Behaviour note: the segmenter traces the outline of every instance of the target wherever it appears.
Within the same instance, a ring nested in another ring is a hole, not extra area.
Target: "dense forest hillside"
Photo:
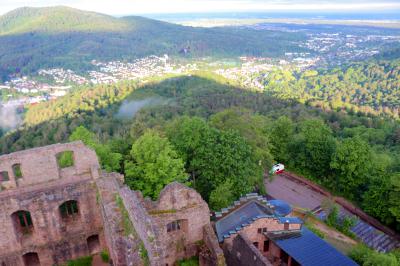
[[[13,11],[0,17],[0,77],[5,78],[8,73],[30,73],[44,67],[52,67],[61,66],[75,70],[83,70],[91,67],[90,61],[94,59],[99,60],[128,60],[153,54],[158,55],[166,54],[190,57],[205,56],[240,56],[244,55],[265,56],[280,56],[286,51],[304,51],[295,42],[305,38],[304,33],[294,33],[288,34],[284,32],[235,28],[199,28],[187,27],[139,17],[130,17],[116,18],[104,15],[63,7],[51,8],[24,8]]]
[[[395,229],[400,230],[400,212],[398,203],[400,186],[398,177],[400,172],[400,126],[398,122],[377,117],[368,117],[361,115],[350,115],[343,112],[327,111],[302,104],[293,100],[281,100],[263,93],[249,91],[230,85],[228,81],[208,74],[197,76],[174,77],[140,86],[132,82],[83,88],[55,101],[34,106],[28,110],[25,120],[26,127],[3,136],[0,141],[2,153],[53,143],[80,139],[95,149],[104,169],[119,171],[125,174],[129,183],[136,189],[148,191],[150,197],[157,197],[153,190],[147,187],[150,183],[143,181],[138,173],[147,172],[136,162],[145,160],[141,155],[150,148],[163,149],[170,159],[169,163],[176,166],[176,173],[185,172],[192,184],[215,209],[225,206],[240,194],[254,190],[263,190],[262,182],[263,174],[276,161],[283,162],[292,170],[299,172],[330,189],[335,194],[344,196],[357,204],[370,214]],[[131,106],[125,116],[119,116],[124,106]],[[156,142],[161,147],[153,147]],[[183,178],[180,173],[176,178]]]
[[[376,115],[385,114],[395,118],[399,118],[400,96],[399,92],[400,82],[400,60],[383,61],[369,60],[371,61],[350,64],[341,68],[314,70],[299,72],[279,69],[267,74],[263,81],[265,85],[265,90],[268,94],[285,99],[293,99],[326,109],[339,110],[344,110],[354,113],[359,112]]]

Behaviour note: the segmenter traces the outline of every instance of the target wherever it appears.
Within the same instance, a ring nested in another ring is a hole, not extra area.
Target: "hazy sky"
[[[27,1],[19,0],[0,0],[0,14],[4,13],[21,6],[45,6],[64,5],[86,10],[90,10],[113,15],[128,14],[161,13],[195,12],[250,11],[350,11],[355,12],[366,11],[372,11],[376,12],[396,10],[400,10],[400,0],[333,0],[329,1],[325,0],[229,0],[31,0]]]

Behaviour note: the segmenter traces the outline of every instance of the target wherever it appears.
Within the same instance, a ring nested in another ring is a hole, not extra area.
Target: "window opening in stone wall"
[[[87,243],[90,254],[92,255],[100,252],[101,248],[100,245],[99,236],[97,235],[93,235],[87,238]]]
[[[23,176],[21,168],[21,164],[14,164],[12,167],[13,172],[16,179],[22,178]]]
[[[270,244],[269,240],[265,240],[264,243],[263,251],[266,252],[270,251],[269,250],[269,246]]]
[[[73,153],[72,151],[63,151],[65,152],[61,152],[56,155],[57,161],[59,168],[65,168],[69,167],[74,166],[74,162]]]
[[[168,224],[167,225],[167,232],[171,232],[180,230],[182,225],[181,222],[181,220],[177,220],[172,222]]]
[[[12,216],[15,224],[18,230],[23,234],[28,234],[32,232],[33,228],[33,224],[30,212],[26,211],[16,211]]]
[[[78,202],[74,200],[69,200],[71,201],[64,202],[59,208],[61,216],[64,219],[73,218],[77,216],[78,216],[79,212],[78,206]]]
[[[7,171],[0,171],[0,182],[7,181],[9,181],[9,175]]]
[[[34,252],[29,252],[31,253],[27,253],[24,255],[23,256],[24,265],[27,266],[40,266],[40,262],[38,254]]]
[[[253,244],[257,249],[259,247],[259,243],[257,242],[253,242]]]

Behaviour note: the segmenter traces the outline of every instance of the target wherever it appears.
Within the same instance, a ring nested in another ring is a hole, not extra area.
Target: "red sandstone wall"
[[[37,252],[42,266],[58,264],[66,260],[89,254],[87,238],[93,235],[99,235],[100,246],[105,247],[102,231],[102,221],[96,197],[97,190],[93,178],[97,178],[99,166],[95,153],[91,150],[84,146],[82,142],[77,142],[66,144],[59,144],[19,152],[7,155],[0,156],[0,171],[9,171],[10,180],[7,185],[9,189],[0,192],[0,266],[3,262],[7,265],[23,265],[22,256],[29,252]],[[30,212],[33,224],[33,230],[28,234],[22,234],[16,225],[19,223],[12,218],[13,213],[21,210]],[[75,163],[74,167],[59,172],[55,156],[60,151],[74,151]],[[79,213],[75,218],[68,221],[62,219],[59,206],[70,199],[78,201]],[[16,182],[11,168],[14,163],[20,163],[24,177]]]
[[[99,169],[99,164],[95,152],[88,148],[80,141],[66,144],[58,144],[37,148],[22,151],[0,156],[0,171],[7,171],[10,179],[9,181],[1,182],[1,186],[6,189],[29,186],[36,184],[44,183],[61,178],[72,178],[84,174],[90,173],[92,169]],[[70,168],[60,170],[57,163],[56,156],[59,153],[65,151],[72,151],[74,154],[74,166]],[[21,164],[21,167],[23,178],[16,179],[13,172],[12,167],[15,164]]]

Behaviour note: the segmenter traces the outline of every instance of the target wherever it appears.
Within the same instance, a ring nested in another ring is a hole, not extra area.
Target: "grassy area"
[[[109,254],[107,250],[103,250],[100,255],[103,262],[107,262],[106,263],[110,261],[110,259]]]
[[[308,222],[306,222],[305,225],[308,229],[318,236],[323,239],[325,239],[326,236],[325,235],[322,231],[315,227],[312,223]]]
[[[118,207],[122,215],[122,224],[125,236],[131,236],[129,235],[137,236],[137,234],[130,219],[127,211],[123,203],[122,198],[118,195],[116,195],[115,199]]]
[[[355,245],[341,240],[337,238],[333,237],[329,235],[325,235],[325,236],[324,240],[333,246],[338,250],[343,253],[343,254],[348,255],[355,246]]]
[[[74,165],[73,152],[71,151],[67,151],[57,154],[57,162],[60,168],[65,168],[70,167]]]
[[[86,256],[77,259],[68,261],[66,265],[69,266],[91,266],[92,264],[92,256]]]
[[[178,266],[198,266],[199,264],[199,258],[197,256],[193,256],[195,257],[192,257],[188,259],[184,259],[177,262]]]

